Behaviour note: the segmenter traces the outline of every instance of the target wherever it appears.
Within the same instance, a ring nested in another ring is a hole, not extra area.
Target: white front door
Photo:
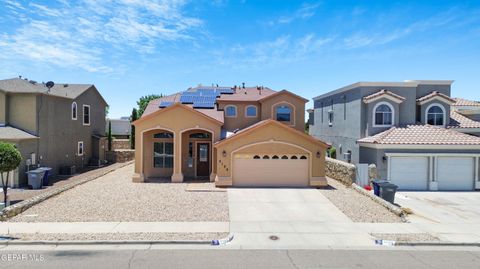
[[[450,190],[454,191],[463,190],[474,190],[474,179],[475,175],[474,166],[474,157],[438,157],[437,166],[437,174],[438,190]]]
[[[389,165],[389,180],[394,184],[398,185],[400,190],[428,190],[428,169],[429,169],[427,157],[419,157],[410,156],[406,157],[391,157]]]

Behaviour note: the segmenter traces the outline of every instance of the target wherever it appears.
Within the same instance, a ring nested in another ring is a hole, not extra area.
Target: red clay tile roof
[[[395,98],[401,100],[399,101],[403,101],[407,99],[390,91],[384,89],[377,92],[363,98],[364,102],[367,102],[371,100],[381,96],[384,95],[388,95]]]
[[[427,125],[409,125],[404,127],[393,127],[388,130],[373,136],[367,137],[359,140],[356,142],[363,143],[379,144],[390,145],[480,145],[480,137],[465,134],[449,129]]]
[[[462,128],[480,128],[480,122],[476,121],[473,120],[453,110],[450,113],[450,124],[446,127],[449,128],[455,129]]]
[[[470,100],[459,98],[454,98],[452,99],[456,102],[451,106],[469,106],[480,107],[480,102]]]
[[[455,100],[444,94],[440,93],[437,91],[433,91],[433,92],[417,99],[417,102],[423,102],[435,97],[441,97],[448,100],[449,101],[453,103],[455,102]]]
[[[277,92],[266,87],[261,88],[260,90],[256,87],[248,87],[244,88],[238,87],[237,86],[235,94],[222,94],[218,99],[217,97],[217,101],[257,101],[273,94]]]

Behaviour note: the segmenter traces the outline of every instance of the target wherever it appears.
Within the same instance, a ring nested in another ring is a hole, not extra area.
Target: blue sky
[[[0,0],[0,78],[9,78],[21,75],[32,80],[95,84],[109,103],[111,117],[129,115],[139,96],[154,93],[171,94],[199,84],[240,85],[243,81],[248,85],[264,85],[277,90],[288,89],[309,99],[320,94],[357,81],[399,81],[417,79],[454,79],[452,95],[479,100],[480,54],[480,1],[261,1],[241,0],[191,1],[175,0],[171,1],[135,0],[112,1],[78,0],[34,1]]]

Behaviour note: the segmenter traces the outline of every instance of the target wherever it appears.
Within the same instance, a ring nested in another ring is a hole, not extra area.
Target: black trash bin
[[[385,200],[393,204],[394,202],[396,190],[398,189],[398,186],[394,184],[390,183],[385,183],[380,186],[380,197]]]
[[[378,179],[376,180],[372,180],[373,190],[374,188],[374,193],[376,196],[380,196],[380,186],[386,183],[390,183],[386,180],[382,180]]]

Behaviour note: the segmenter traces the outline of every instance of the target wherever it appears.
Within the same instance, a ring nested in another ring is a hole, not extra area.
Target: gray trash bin
[[[398,186],[394,184],[390,183],[384,183],[380,185],[380,197],[385,200],[393,204],[394,202],[396,190],[398,189]]]
[[[44,173],[42,185],[44,186],[48,186],[49,182],[49,179],[50,171],[53,169],[49,167],[41,167],[36,170],[42,170],[46,173]]]
[[[27,172],[28,176],[28,186],[29,184],[32,188],[33,189],[39,189],[43,186],[42,185],[43,178],[45,171],[41,169],[36,169]]]

